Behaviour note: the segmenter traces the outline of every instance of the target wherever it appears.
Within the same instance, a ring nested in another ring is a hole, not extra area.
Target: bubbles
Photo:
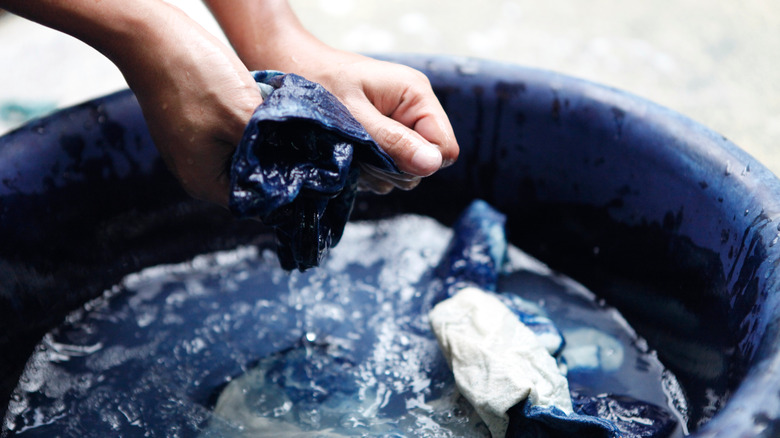
[[[126,435],[223,437],[276,436],[398,436],[489,437],[488,430],[459,392],[428,324],[427,314],[437,283],[432,274],[451,236],[451,231],[429,218],[403,216],[379,222],[350,224],[322,268],[303,273],[282,271],[271,249],[249,247],[197,257],[187,263],[154,267],[131,275],[100,297],[69,316],[64,324],[48,334],[32,355],[11,401],[4,428],[23,435],[108,436]],[[520,292],[544,309],[562,329],[577,330],[593,324],[595,318],[615,321],[614,311],[595,304],[591,293],[514,248],[510,248],[509,270],[499,289]],[[597,358],[612,364],[620,347],[626,363],[637,355],[634,334],[619,324],[611,326],[619,346],[601,342]],[[605,391],[632,384],[616,376],[608,377]],[[570,311],[578,305],[588,307],[588,313]],[[646,384],[660,391],[661,381]]]

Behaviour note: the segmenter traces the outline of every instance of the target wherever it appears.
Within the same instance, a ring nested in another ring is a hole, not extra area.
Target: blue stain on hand
[[[364,163],[391,173],[401,173],[398,168],[338,99],[319,85],[296,75],[270,71],[252,73],[266,98],[254,112],[234,155],[231,167],[231,188],[229,206],[233,214],[242,218],[258,218],[264,223],[275,228],[278,244],[277,251],[282,268],[304,270],[318,265],[329,248],[336,245],[340,239],[353,207],[359,174],[358,163]]]

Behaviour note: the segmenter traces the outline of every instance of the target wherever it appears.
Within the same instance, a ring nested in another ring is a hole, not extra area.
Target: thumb
[[[353,109],[355,116],[363,125],[366,130],[379,145],[395,162],[402,171],[417,176],[429,176],[438,170],[442,165],[442,154],[436,146],[428,141],[415,131],[392,119],[381,114],[369,101],[357,108]]]

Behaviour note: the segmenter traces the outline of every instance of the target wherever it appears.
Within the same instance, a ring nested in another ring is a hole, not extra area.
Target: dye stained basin
[[[483,198],[507,214],[511,242],[583,283],[621,311],[681,382],[689,403],[690,428],[697,437],[775,436],[780,430],[780,343],[776,264],[780,247],[780,180],[723,137],[678,114],[616,90],[548,72],[479,60],[405,56],[393,58],[427,73],[454,126],[462,150],[458,163],[430,178],[414,191],[359,198],[353,218],[377,218],[404,212],[424,213],[448,224],[473,198]],[[122,92],[58,113],[0,138],[0,394],[3,408],[35,343],[69,311],[118,282],[123,276],[147,266],[186,260],[198,254],[251,242],[268,243],[270,230],[250,221],[235,221],[223,210],[188,198],[166,171],[149,138],[136,101],[129,92]]]

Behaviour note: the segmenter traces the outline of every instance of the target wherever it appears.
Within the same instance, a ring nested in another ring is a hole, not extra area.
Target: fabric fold
[[[553,438],[574,436],[584,438],[665,438],[676,428],[676,420],[663,408],[624,396],[609,394],[585,396],[570,390],[568,381],[555,359],[564,350],[565,340],[552,321],[540,314],[539,310],[516,295],[496,293],[498,280],[506,256],[507,244],[504,228],[505,216],[483,201],[477,199],[462,214],[453,227],[453,237],[436,271],[442,289],[433,301],[435,305],[429,313],[430,322],[444,356],[453,373],[458,390],[472,405],[488,427],[493,438]]]
[[[393,173],[401,173],[393,161],[379,146],[339,100],[320,85],[309,81],[298,75],[271,71],[259,71],[252,74],[265,97],[252,116],[234,155],[230,169],[231,185],[229,207],[233,214],[242,218],[258,218],[265,224],[275,228],[278,244],[277,251],[282,268],[304,270],[318,265],[329,248],[337,244],[351,213],[357,190],[360,162]]]

